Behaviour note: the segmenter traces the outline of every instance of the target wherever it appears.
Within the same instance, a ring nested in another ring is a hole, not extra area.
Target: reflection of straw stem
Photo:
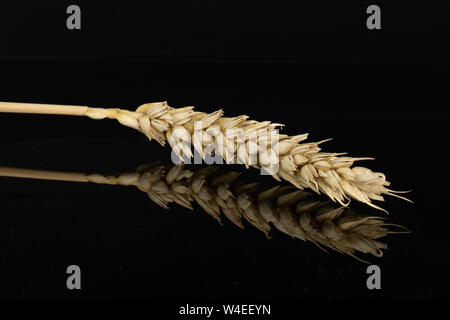
[[[44,170],[24,169],[20,168],[0,167],[0,176],[11,177],[27,178],[36,179],[51,180],[62,181],[85,182],[89,182],[85,174],[79,173],[66,172],[48,171]]]

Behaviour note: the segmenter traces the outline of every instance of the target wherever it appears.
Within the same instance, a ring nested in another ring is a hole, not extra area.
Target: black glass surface
[[[303,299],[426,299],[449,298],[448,253],[447,167],[448,87],[449,67],[443,38],[449,34],[442,11],[438,7],[409,4],[407,11],[402,3],[386,5],[384,29],[374,35],[364,29],[363,5],[343,5],[330,1],[298,5],[270,2],[230,4],[153,2],[149,4],[109,2],[79,3],[86,14],[80,33],[64,30],[66,4],[14,2],[1,10],[0,101],[70,104],[134,109],[142,103],[167,100],[174,107],[192,105],[208,113],[223,107],[226,115],[246,114],[255,119],[285,123],[284,134],[310,133],[310,141],[335,138],[323,145],[323,151],[347,152],[352,156],[371,156],[377,160],[361,163],[373,170],[385,173],[394,190],[413,190],[408,196],[415,204],[389,197],[380,205],[389,211],[388,220],[412,230],[412,234],[387,236],[388,249],[383,257],[368,259],[382,268],[382,291],[369,291],[366,286],[366,265],[350,257],[334,252],[327,254],[311,244],[292,239],[276,230],[271,241],[248,224],[244,232],[225,219],[222,227],[197,206],[193,212],[175,205],[164,211],[135,188],[102,185],[17,179],[0,177],[0,297],[8,299],[148,298],[184,302],[194,300],[215,302],[229,300],[296,301]],[[109,120],[96,121],[79,117],[0,114],[0,166],[7,166],[66,171],[109,173],[131,171],[141,164],[154,161],[170,162],[170,151],[136,131]],[[76,292],[66,290],[66,268],[75,263],[83,269],[83,289]],[[260,176],[257,170],[234,169],[244,171],[246,180],[275,185],[273,178]],[[381,212],[352,201],[352,207],[360,213],[385,215]],[[413,24],[420,17],[428,23]]]

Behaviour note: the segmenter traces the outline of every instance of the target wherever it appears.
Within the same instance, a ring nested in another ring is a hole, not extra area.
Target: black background
[[[390,248],[382,259],[370,259],[382,268],[382,291],[366,290],[366,265],[337,253],[325,254],[313,245],[295,241],[278,232],[271,241],[248,225],[245,232],[226,221],[222,227],[197,207],[194,213],[173,205],[169,212],[156,206],[146,195],[132,188],[0,178],[0,297],[10,299],[150,298],[183,304],[192,301],[210,302],[293,301],[301,299],[448,299],[449,276],[448,207],[446,203],[448,100],[448,10],[441,5],[398,1],[393,3],[376,2],[382,9],[382,30],[369,31],[365,25],[367,2],[317,1],[148,1],[142,4],[135,1],[76,1],[82,11],[82,30],[67,31],[65,8],[71,3],[64,1],[18,1],[0,6],[0,101],[55,103],[134,109],[144,102],[167,100],[171,106],[195,105],[199,110],[210,112],[222,107],[228,115],[246,114],[255,119],[286,123],[286,134],[310,133],[310,140],[335,139],[323,146],[326,151],[347,152],[354,156],[373,156],[377,160],[363,164],[387,175],[395,190],[414,190],[409,196],[415,205],[390,197],[382,206],[390,211],[389,220],[412,229],[411,235],[391,235],[387,239]],[[42,169],[105,173],[131,171],[142,163],[171,160],[169,150],[147,140],[142,134],[112,122],[69,117],[1,114],[0,121],[0,165]],[[75,292],[66,290],[66,266],[77,263],[83,271],[82,290]],[[250,171],[245,179],[273,184],[273,180]],[[353,204],[360,213],[383,214],[364,206]]]

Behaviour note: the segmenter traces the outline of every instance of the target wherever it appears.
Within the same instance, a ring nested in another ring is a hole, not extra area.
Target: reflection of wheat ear
[[[245,184],[238,182],[239,173],[235,172],[220,174],[216,172],[217,167],[208,167],[194,172],[177,165],[170,167],[156,163],[139,167],[137,172],[108,176],[97,174],[68,173],[0,167],[0,176],[24,177],[29,178],[84,182],[118,185],[135,186],[146,193],[154,202],[167,209],[169,204],[174,202],[192,210],[191,202],[194,200],[211,216],[221,222],[221,211],[236,225],[243,229],[242,217],[269,237],[272,224],[279,230],[293,237],[314,243],[355,257],[355,250],[381,257],[383,253],[381,249],[387,249],[386,244],[377,240],[392,232],[388,230],[388,226],[381,217],[357,215],[346,208],[333,205],[331,201],[319,201],[310,193],[299,190],[293,191],[291,187],[279,185],[270,189],[263,189],[255,183]]]
[[[246,165],[265,168],[273,165],[273,158],[264,156],[265,152],[258,152],[256,163],[249,160],[254,158],[248,153],[253,147],[251,139],[239,144],[234,141],[229,143],[225,136],[227,129],[242,129],[247,137],[252,136],[257,136],[258,141],[265,141],[266,146],[278,150],[279,154],[276,160],[279,168],[278,172],[270,172],[277,180],[285,179],[300,189],[309,188],[318,193],[324,193],[342,205],[346,205],[346,201],[352,198],[382,210],[384,210],[372,203],[372,199],[383,201],[383,194],[392,195],[407,200],[388,188],[390,184],[382,173],[373,172],[369,169],[362,167],[351,167],[355,161],[370,159],[362,158],[343,157],[343,153],[330,153],[320,152],[319,142],[300,143],[307,139],[307,133],[295,136],[279,135],[277,146],[271,146],[273,129],[282,126],[269,121],[261,122],[250,120],[245,115],[229,118],[223,117],[223,111],[219,110],[210,114],[194,111],[193,107],[175,108],[169,107],[166,102],[149,103],[141,106],[135,111],[116,109],[92,108],[84,106],[74,106],[31,104],[0,102],[0,112],[56,114],[64,115],[87,116],[93,119],[101,119],[108,118],[118,120],[121,124],[135,129],[143,133],[151,140],[155,140],[164,145],[167,140],[173,149],[176,145],[180,155],[190,157],[194,156],[190,147],[190,142],[196,140],[194,128],[194,122],[201,123],[200,145],[195,147],[203,157],[208,156],[206,150],[225,150],[220,155],[228,162],[237,160]],[[224,148],[212,148],[220,144]]]

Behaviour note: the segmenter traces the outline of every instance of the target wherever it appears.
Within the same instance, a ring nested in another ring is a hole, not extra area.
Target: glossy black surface
[[[421,30],[405,28],[391,13],[386,13],[386,30],[375,36],[364,31],[347,31],[358,25],[353,16],[361,7],[347,9],[347,22],[336,23],[338,29],[310,29],[300,41],[294,25],[277,24],[268,30],[265,22],[275,4],[267,5],[260,14],[238,18],[251,40],[246,41],[237,26],[224,27],[218,22],[205,30],[198,18],[187,19],[195,6],[207,9],[201,4],[193,3],[189,12],[178,6],[173,10],[162,3],[156,16],[163,33],[152,38],[143,20],[146,10],[130,5],[124,10],[99,1],[98,12],[113,12],[120,23],[111,30],[92,12],[86,17],[86,28],[79,34],[66,35],[55,26],[65,19],[64,10],[56,22],[49,12],[41,29],[18,28],[18,20],[3,22],[2,33],[8,35],[1,54],[0,101],[57,103],[134,109],[144,102],[167,100],[171,106],[195,105],[200,110],[210,112],[222,107],[227,115],[247,114],[255,119],[286,123],[285,132],[291,134],[310,132],[310,140],[335,139],[323,145],[325,151],[348,152],[353,156],[373,156],[377,160],[363,163],[374,170],[385,172],[394,190],[414,190],[409,195],[415,205],[390,197],[382,206],[390,212],[389,219],[410,229],[413,234],[388,236],[389,249],[381,259],[370,258],[382,268],[382,291],[373,292],[366,289],[366,265],[337,253],[326,254],[312,244],[293,240],[277,231],[270,241],[250,225],[243,232],[226,220],[222,227],[197,206],[194,213],[174,205],[169,212],[160,208],[139,190],[124,187],[0,178],[0,297],[5,298],[140,298],[215,301],[234,299],[241,301],[257,300],[342,299],[421,299],[448,298],[449,234],[446,181],[448,174],[445,136],[448,124],[448,83],[449,71],[441,38],[448,30],[441,19],[433,19]],[[104,173],[129,171],[146,162],[171,160],[169,150],[147,140],[142,134],[111,121],[52,116],[0,114],[0,165],[54,170]],[[66,266],[77,263],[83,270],[82,291],[73,292],[66,290]],[[245,180],[274,184],[274,180],[250,170]],[[215,12],[228,22],[235,9],[223,3]],[[295,14],[280,4],[279,11],[293,16],[288,21],[279,17],[275,22],[293,23]],[[384,214],[353,202],[358,213]],[[323,1],[323,15],[333,16],[330,10],[330,2]],[[311,8],[318,16],[322,6],[310,4]],[[411,5],[410,10],[420,16],[420,7]],[[175,17],[183,18],[171,23],[162,17]],[[47,3],[50,12],[59,12],[59,8]],[[374,38],[376,51],[365,36]],[[427,18],[436,11],[426,7]],[[36,36],[50,30],[45,39]],[[198,31],[192,25],[180,23],[192,20]]]

